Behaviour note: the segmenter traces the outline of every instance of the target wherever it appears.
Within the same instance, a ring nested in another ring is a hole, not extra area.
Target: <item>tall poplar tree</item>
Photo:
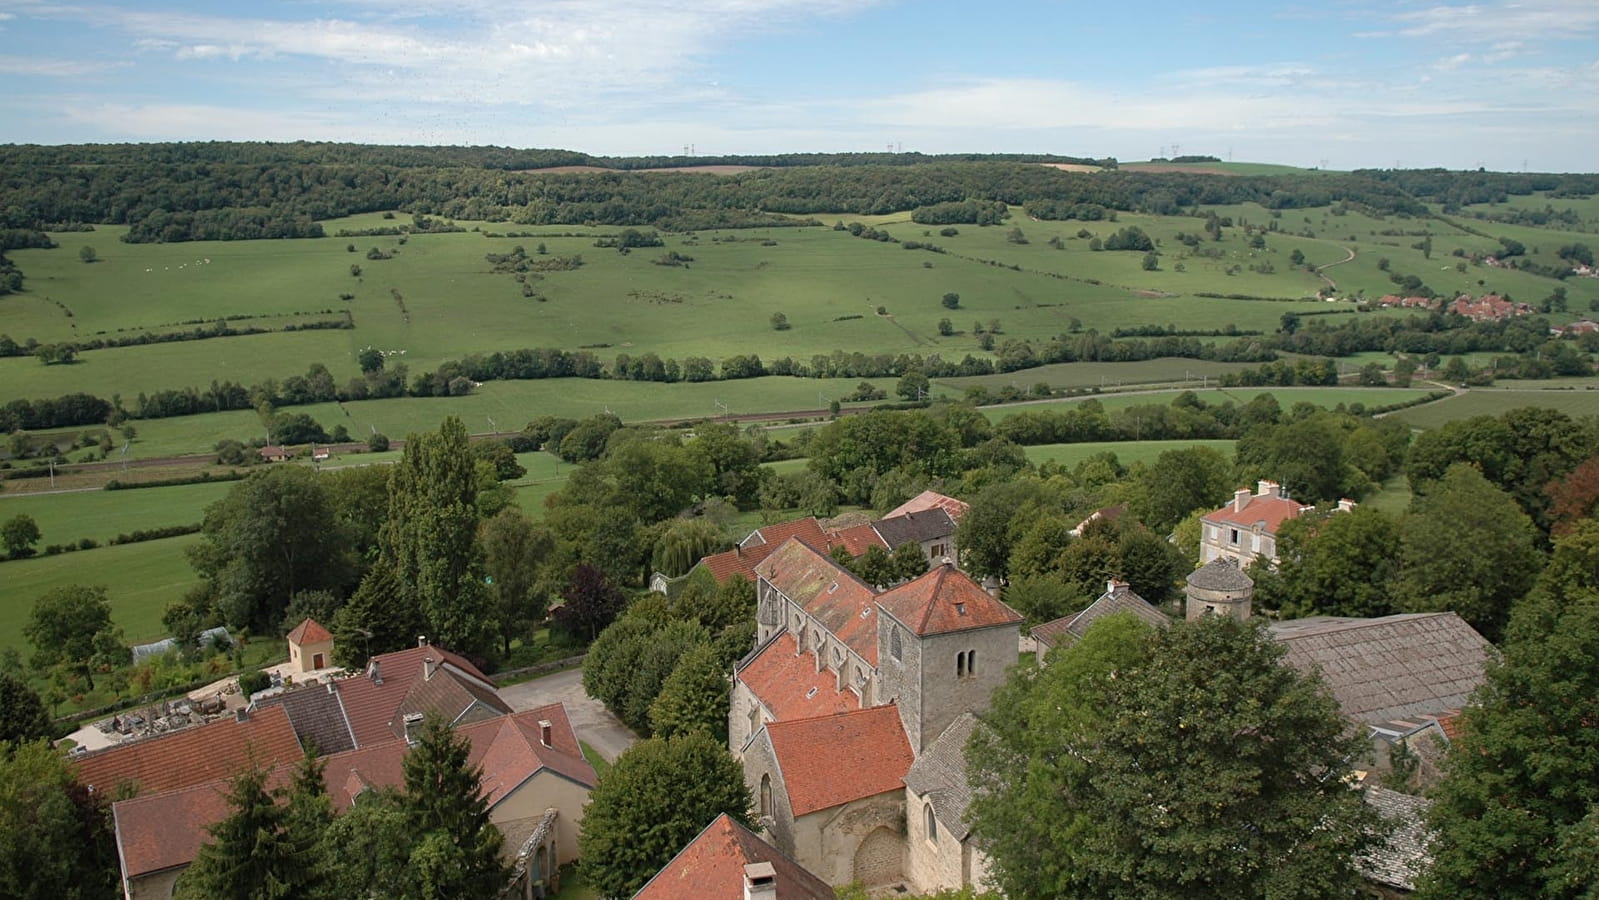
[[[478,517],[476,502],[478,487],[473,457],[468,450],[468,433],[460,419],[452,416],[443,422],[438,432],[408,435],[402,460],[395,466],[390,479],[389,514],[381,532],[379,568],[387,568],[398,590],[394,601],[416,609],[434,641],[461,652],[474,653],[490,648],[493,640],[493,615],[475,545]]]

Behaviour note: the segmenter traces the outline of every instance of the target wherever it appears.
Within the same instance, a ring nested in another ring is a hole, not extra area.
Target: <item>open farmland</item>
[[[1357,403],[1374,406],[1405,402],[1426,396],[1430,390],[1386,388],[1251,387],[1192,391],[1196,398],[1207,405],[1218,405],[1230,402],[1241,406],[1260,394],[1273,394],[1284,410],[1301,401],[1328,409],[1341,405],[1347,406]],[[1182,389],[1169,389],[1088,395],[1083,397],[1035,401],[986,408],[982,410],[990,419],[997,422],[1020,413],[1061,408],[1065,405],[1091,400],[1098,402],[1108,411],[1146,404],[1167,405]]]
[[[1523,407],[1536,407],[1557,410],[1573,417],[1599,415],[1599,391],[1583,390],[1521,390],[1513,388],[1473,389],[1438,402],[1396,412],[1393,416],[1418,429],[1436,428],[1449,421],[1483,415],[1498,416],[1510,410]]]
[[[232,487],[232,482],[211,483],[117,491],[94,490],[69,493],[22,495],[0,494],[0,521],[19,515],[32,516],[42,531],[40,546],[74,543],[85,538],[104,543],[117,536],[135,531],[201,523],[206,506],[220,498]]]
[[[199,583],[183,551],[201,539],[196,534],[172,538],[0,563],[0,578],[4,578],[5,590],[0,595],[0,647],[27,648],[22,632],[35,599],[51,589],[73,585],[102,585],[107,587],[113,622],[124,630],[125,636],[132,643],[158,639],[166,634],[160,620],[166,605]]]

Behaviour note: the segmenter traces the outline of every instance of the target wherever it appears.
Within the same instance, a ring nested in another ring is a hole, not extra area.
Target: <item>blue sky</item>
[[[880,150],[890,145],[925,152],[1044,152],[1143,160],[1164,151],[1337,168],[1385,166],[1595,171],[1599,157],[1599,0],[1480,0],[1476,2],[1184,2],[768,0],[343,0],[339,2],[201,2],[194,0],[87,3],[0,0],[0,142],[46,143],[173,140],[333,140],[558,147],[602,154],[673,154],[692,144],[699,154]]]

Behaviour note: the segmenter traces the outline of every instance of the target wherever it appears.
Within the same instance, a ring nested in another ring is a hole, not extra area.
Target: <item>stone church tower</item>
[[[1190,620],[1209,614],[1230,616],[1242,620],[1248,619],[1252,612],[1252,600],[1254,584],[1251,578],[1240,569],[1236,561],[1229,557],[1217,557],[1189,575],[1186,586],[1186,618]]]

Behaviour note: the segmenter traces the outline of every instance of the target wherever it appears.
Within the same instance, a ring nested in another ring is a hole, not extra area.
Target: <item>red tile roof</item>
[[[296,644],[316,643],[333,640],[333,636],[322,626],[313,619],[308,617],[287,634],[287,641]]]
[[[949,564],[937,565],[924,575],[888,591],[878,597],[877,604],[917,635],[932,635],[1022,622],[1022,616],[987,592],[967,574]]]
[[[735,673],[735,678],[744,683],[771,714],[775,722],[830,714],[860,708],[861,699],[848,689],[838,690],[835,672],[825,668],[817,672],[814,653],[797,654],[795,636],[786,630],[781,632]]]
[[[767,580],[819,621],[821,625],[874,667],[877,663],[875,604],[871,588],[823,554],[798,540],[790,539],[757,567],[757,574]]]
[[[292,762],[303,753],[287,714],[282,707],[270,707],[251,714],[243,721],[229,718],[155,737],[123,744],[76,759],[79,782],[107,795],[124,782],[136,784],[142,794],[152,794],[186,787],[231,776],[243,768],[252,754],[258,764],[267,767],[279,762]]]
[[[788,539],[794,537],[815,548],[825,551],[829,545],[829,537],[814,517],[766,526],[751,533],[734,549],[702,558],[699,564],[707,568],[719,583],[735,576],[754,582],[756,567]]]
[[[339,689],[358,747],[404,737],[402,711],[435,711],[453,722],[477,706],[481,715],[485,707],[502,714],[512,711],[495,693],[489,680],[468,661],[454,653],[435,646],[422,646],[375,657],[377,679],[370,663],[365,673],[339,681]],[[432,679],[425,678],[424,662],[430,659],[438,664]]]
[[[633,900],[744,900],[745,866],[756,863],[770,863],[775,877],[776,896],[781,900],[834,900],[835,894],[831,887],[724,813],[718,817],[634,895]]]
[[[885,514],[883,518],[892,518],[910,513],[924,511],[935,508],[943,509],[957,523],[969,509],[969,504],[957,499],[928,489]]]
[[[471,742],[468,765],[481,767],[483,795],[491,808],[543,768],[591,788],[597,776],[584,758],[563,706],[559,703],[458,728],[456,732]],[[177,790],[115,803],[113,810],[125,877],[133,877],[191,862],[207,836],[206,827],[226,816],[227,779],[216,779]],[[336,809],[345,810],[363,789],[403,785],[403,761],[409,745],[403,738],[326,757],[325,781]],[[286,785],[292,759],[284,759],[269,776],[269,788]],[[551,722],[551,743],[547,748],[541,741],[541,721]]]
[[[766,728],[795,817],[901,788],[914,758],[896,707],[889,705],[794,721],[769,723]]]
[[[842,545],[854,557],[862,556],[870,547],[875,546],[888,550],[886,543],[877,532],[871,522],[832,532],[829,536],[829,550]]]
[[[177,866],[186,866],[194,860],[201,845],[209,839],[207,828],[229,815],[227,799],[230,779],[223,778],[177,790],[117,802],[112,807],[113,825],[124,876],[130,879]],[[268,776],[267,789],[287,786],[290,779],[288,766],[279,766]]]
[[[1236,525],[1250,529],[1261,523],[1264,533],[1275,534],[1284,521],[1295,518],[1303,511],[1313,507],[1280,496],[1265,497],[1257,495],[1251,496],[1240,511],[1233,502],[1204,516],[1203,521]]]

